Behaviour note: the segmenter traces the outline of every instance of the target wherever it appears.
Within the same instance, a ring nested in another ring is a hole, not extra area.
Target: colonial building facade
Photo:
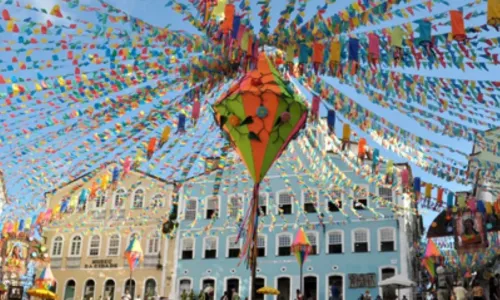
[[[402,192],[398,177],[394,189],[379,187],[353,172],[338,152],[331,148],[332,138],[323,132],[308,128],[306,135],[293,142],[285,155],[276,162],[261,185],[259,202],[261,219],[260,232],[258,238],[258,252],[257,287],[272,286],[280,291],[279,299],[295,299],[295,290],[300,287],[299,267],[290,248],[299,225],[305,229],[313,249],[304,266],[304,289],[307,299],[328,299],[332,286],[336,286],[344,300],[356,299],[368,289],[375,296],[384,293],[384,299],[391,299],[395,291],[379,289],[377,282],[400,273],[412,279],[416,274],[412,242],[419,238],[417,218],[410,213],[396,213],[390,207],[390,202],[410,210],[415,208],[409,198]],[[170,299],[178,299],[183,292],[192,290],[196,294],[210,286],[214,288],[214,299],[219,299],[225,291],[236,289],[242,298],[250,297],[250,272],[238,258],[241,243],[236,243],[238,225],[248,208],[252,191],[252,183],[246,174],[246,168],[234,155],[227,155],[214,163],[226,166],[187,181],[179,192],[179,204],[180,218],[176,244],[175,288],[170,295]],[[324,184],[324,180],[317,180],[334,166],[347,176],[343,181],[360,186],[365,192],[353,192],[334,179],[341,174],[334,171],[334,178],[325,178],[334,184]],[[357,149],[357,143],[350,143],[345,152]],[[384,205],[375,200],[377,196],[387,201]],[[276,299],[269,296],[259,296],[259,299]],[[406,166],[394,164],[395,168],[410,168]],[[411,291],[406,291],[407,297],[412,300]],[[385,171],[383,166],[379,171],[383,175]]]
[[[172,184],[150,175],[136,171],[131,171],[126,175],[121,174],[120,179],[113,183],[105,184],[113,173],[121,170],[112,164],[81,177],[61,187],[46,194],[47,205],[52,209],[52,222],[44,228],[44,236],[51,258],[51,266],[57,282],[57,294],[60,299],[120,299],[127,289],[133,296],[140,295],[142,299],[152,299],[155,293],[159,295],[168,295],[172,288],[174,241],[166,238],[161,231],[161,225],[169,209],[173,188]],[[124,252],[133,236],[139,239],[145,257],[131,274]],[[82,195],[83,189],[90,193],[84,202]]]

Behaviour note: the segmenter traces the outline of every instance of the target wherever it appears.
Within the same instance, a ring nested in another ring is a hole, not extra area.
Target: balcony
[[[125,219],[126,214],[126,210],[124,209],[118,209],[118,208],[111,211],[111,218],[118,219]]]
[[[59,269],[62,268],[62,263],[63,259],[61,258],[51,258],[51,268],[55,269]]]
[[[67,264],[66,262],[67,268],[72,269],[76,269],[80,268],[81,262],[81,257],[68,257],[67,260]]]
[[[157,265],[161,265],[161,257],[158,255],[153,254],[151,255],[145,255],[144,260],[144,268],[155,268],[159,266]]]
[[[92,211],[92,214],[93,220],[104,220],[106,217],[106,211],[104,210],[96,210]]]

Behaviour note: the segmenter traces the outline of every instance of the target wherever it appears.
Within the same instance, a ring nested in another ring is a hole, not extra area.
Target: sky
[[[0,166],[6,174],[7,188],[10,196],[14,202],[21,204],[27,215],[40,210],[44,192],[68,180],[68,175],[75,171],[73,167],[77,163],[85,164],[86,156],[76,157],[70,161],[64,161],[62,156],[45,153],[32,153],[30,157],[35,161],[39,161],[46,155],[50,158],[38,168],[52,175],[53,181],[50,186],[32,186],[26,190],[26,180],[31,176],[40,176],[36,172],[32,172],[30,163],[26,161],[19,163],[9,155],[16,152],[12,145],[2,145],[0,149]],[[327,81],[365,107],[375,112],[380,116],[392,121],[403,129],[436,142],[450,146],[467,153],[471,152],[472,144],[466,141],[447,137],[429,131],[421,127],[411,118],[393,110],[383,108],[371,102],[367,97],[356,92],[354,88],[340,82],[336,79],[331,78]],[[166,0],[107,0],[107,2],[142,20],[159,27],[168,27],[173,30],[182,30],[188,33],[198,33],[191,25],[169,7],[165,7]],[[180,146],[173,148],[170,155],[175,156],[174,162],[180,162],[182,157],[187,153],[198,147],[202,140],[208,143],[212,140],[216,141],[218,136],[217,132],[207,132],[208,124],[212,123],[212,118],[202,118],[194,131],[181,138]],[[468,69],[466,73],[456,69],[421,70],[396,68],[395,70],[407,73],[435,77],[433,76],[461,79],[491,80],[491,74],[500,74],[500,66],[487,72]],[[414,175],[438,185],[457,191],[470,188],[436,178],[413,165]],[[123,157],[127,154],[132,155],[133,141],[127,141],[126,146],[131,148],[123,153],[119,147],[110,149],[103,154],[97,148],[90,151],[102,156],[101,163]],[[276,26],[280,11],[284,8],[286,1],[271,0],[271,30]],[[396,26],[407,20],[399,18],[368,28],[361,28],[355,33],[364,34],[371,30]],[[61,0],[22,0],[22,4],[29,3],[49,10]],[[306,10],[304,20],[308,20],[317,12],[317,7],[324,4],[323,0],[317,1],[309,0]],[[433,10],[433,15],[470,2],[470,0],[453,0],[448,8],[437,3]],[[329,16],[350,4],[353,0],[338,0],[327,9],[325,16]],[[124,116],[122,120],[138,118],[141,112],[148,112],[154,108],[155,102],[141,106],[140,111],[134,111]],[[94,18],[88,13],[65,9],[64,14],[71,14],[72,18],[88,20]],[[46,150],[57,147],[65,142],[64,137],[53,140],[47,139],[43,145]],[[260,8],[253,3],[252,23],[256,32],[260,29],[258,13]],[[36,14],[31,15],[21,10],[10,13],[19,18],[31,17],[35,19],[40,18],[46,21],[47,17]],[[398,162],[404,161],[392,152],[381,149],[381,154]],[[32,77],[36,77],[37,70],[30,70],[9,75]],[[50,59],[50,55],[45,52],[33,53],[33,59]],[[80,0],[80,4],[98,7],[97,0]],[[38,138],[43,139],[46,132],[42,131],[36,135],[29,138],[26,143]],[[104,124],[95,130],[101,132],[112,127],[113,124]],[[13,58],[0,52],[0,60],[5,62]],[[54,111],[54,107],[44,106],[44,112],[49,115]],[[180,92],[166,94],[165,99],[174,99]],[[28,120],[19,126],[27,126],[35,124],[37,120]],[[0,39],[13,39],[8,33],[0,33]],[[3,215],[11,215],[20,209],[7,209]],[[56,74],[60,71],[45,69],[44,75]],[[427,223],[432,219],[434,212],[428,212]],[[171,175],[171,170],[156,175],[163,176]],[[416,20],[431,15],[430,14],[414,16]],[[76,145],[81,136],[72,136]],[[405,6],[421,2],[409,0]],[[484,20],[471,20],[479,25],[484,23]],[[158,129],[148,134],[150,136],[160,133]],[[90,171],[99,165],[95,165],[84,168]],[[484,33],[484,36],[495,36],[495,33]],[[326,115],[326,109],[322,107],[321,114]],[[68,146],[62,150],[71,151],[72,147]],[[6,107],[0,107],[0,112],[4,111]],[[342,126],[337,126],[338,134]],[[375,146],[369,137],[368,142]],[[210,150],[203,150],[208,154]],[[2,151],[8,155],[1,155]]]

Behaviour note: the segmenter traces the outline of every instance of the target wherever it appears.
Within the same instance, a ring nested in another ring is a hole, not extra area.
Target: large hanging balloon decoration
[[[245,164],[254,182],[252,198],[250,205],[251,209],[247,212],[240,230],[248,232],[242,254],[247,256],[248,262],[252,270],[252,278],[255,283],[257,252],[258,220],[259,186],[275,160],[279,158],[290,142],[305,124],[307,117],[307,108],[296,96],[288,83],[284,81],[272,65],[266,55],[262,53],[259,57],[257,68],[244,76],[237,84],[233,85],[223,97],[213,105],[216,121],[228,137],[231,143]]]

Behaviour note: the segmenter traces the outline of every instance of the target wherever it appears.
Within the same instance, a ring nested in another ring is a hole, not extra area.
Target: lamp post
[[[312,249],[311,245],[303,229],[304,228],[299,228],[294,241],[291,247],[291,250],[295,255],[300,268],[300,289],[301,293],[304,293],[303,288],[303,265]]]

